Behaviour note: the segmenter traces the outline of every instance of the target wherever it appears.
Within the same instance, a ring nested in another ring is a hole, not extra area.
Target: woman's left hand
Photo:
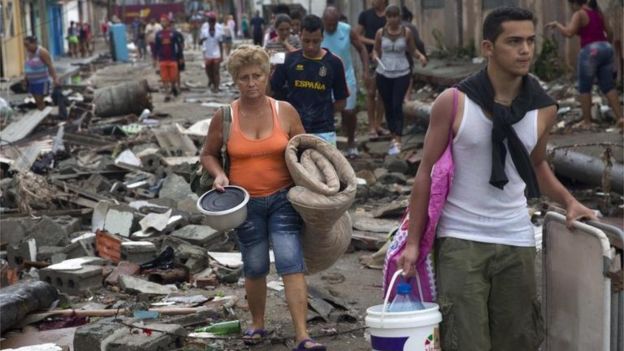
[[[423,55],[422,56],[422,53],[418,59],[422,66],[423,67],[425,67],[426,66],[428,62],[427,58]]]

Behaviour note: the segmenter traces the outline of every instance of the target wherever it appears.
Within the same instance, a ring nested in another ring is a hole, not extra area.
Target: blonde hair
[[[270,71],[269,55],[263,48],[255,45],[243,44],[231,52],[227,66],[228,71],[233,78],[236,79],[241,68],[246,66],[255,65],[260,66],[261,69],[268,75]]]

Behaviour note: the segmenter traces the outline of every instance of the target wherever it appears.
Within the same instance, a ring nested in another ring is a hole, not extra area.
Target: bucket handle
[[[383,326],[384,318],[392,289],[394,288],[394,285],[399,275],[403,273],[403,269],[398,269],[394,274],[391,280],[385,297],[384,300],[383,309],[382,307],[381,322],[383,328]],[[423,301],[423,296],[421,284],[417,271],[415,275],[418,289],[418,292],[420,296],[420,300]]]

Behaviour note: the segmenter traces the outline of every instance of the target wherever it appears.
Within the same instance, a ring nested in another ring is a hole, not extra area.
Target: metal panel
[[[611,281],[605,275],[605,263],[611,260],[609,240],[602,230],[576,221],[572,229],[566,228],[564,216],[552,212],[547,214],[544,226],[543,251],[544,308],[545,312],[546,334],[545,351],[578,351],[585,350],[608,351],[610,347],[611,297]]]

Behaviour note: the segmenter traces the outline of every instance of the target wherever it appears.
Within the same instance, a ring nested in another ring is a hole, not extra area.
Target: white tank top
[[[528,247],[535,246],[534,234],[527,208],[527,201],[524,193],[525,184],[519,175],[508,152],[505,161],[505,171],[509,181],[502,190],[489,184],[492,160],[492,143],[491,139],[492,121],[488,119],[477,104],[465,97],[463,118],[453,142],[453,159],[455,166],[454,178],[448,198],[438,225],[438,237],[451,237],[479,242]],[[530,155],[538,140],[537,121],[538,110],[528,111],[522,120],[512,126]]]

